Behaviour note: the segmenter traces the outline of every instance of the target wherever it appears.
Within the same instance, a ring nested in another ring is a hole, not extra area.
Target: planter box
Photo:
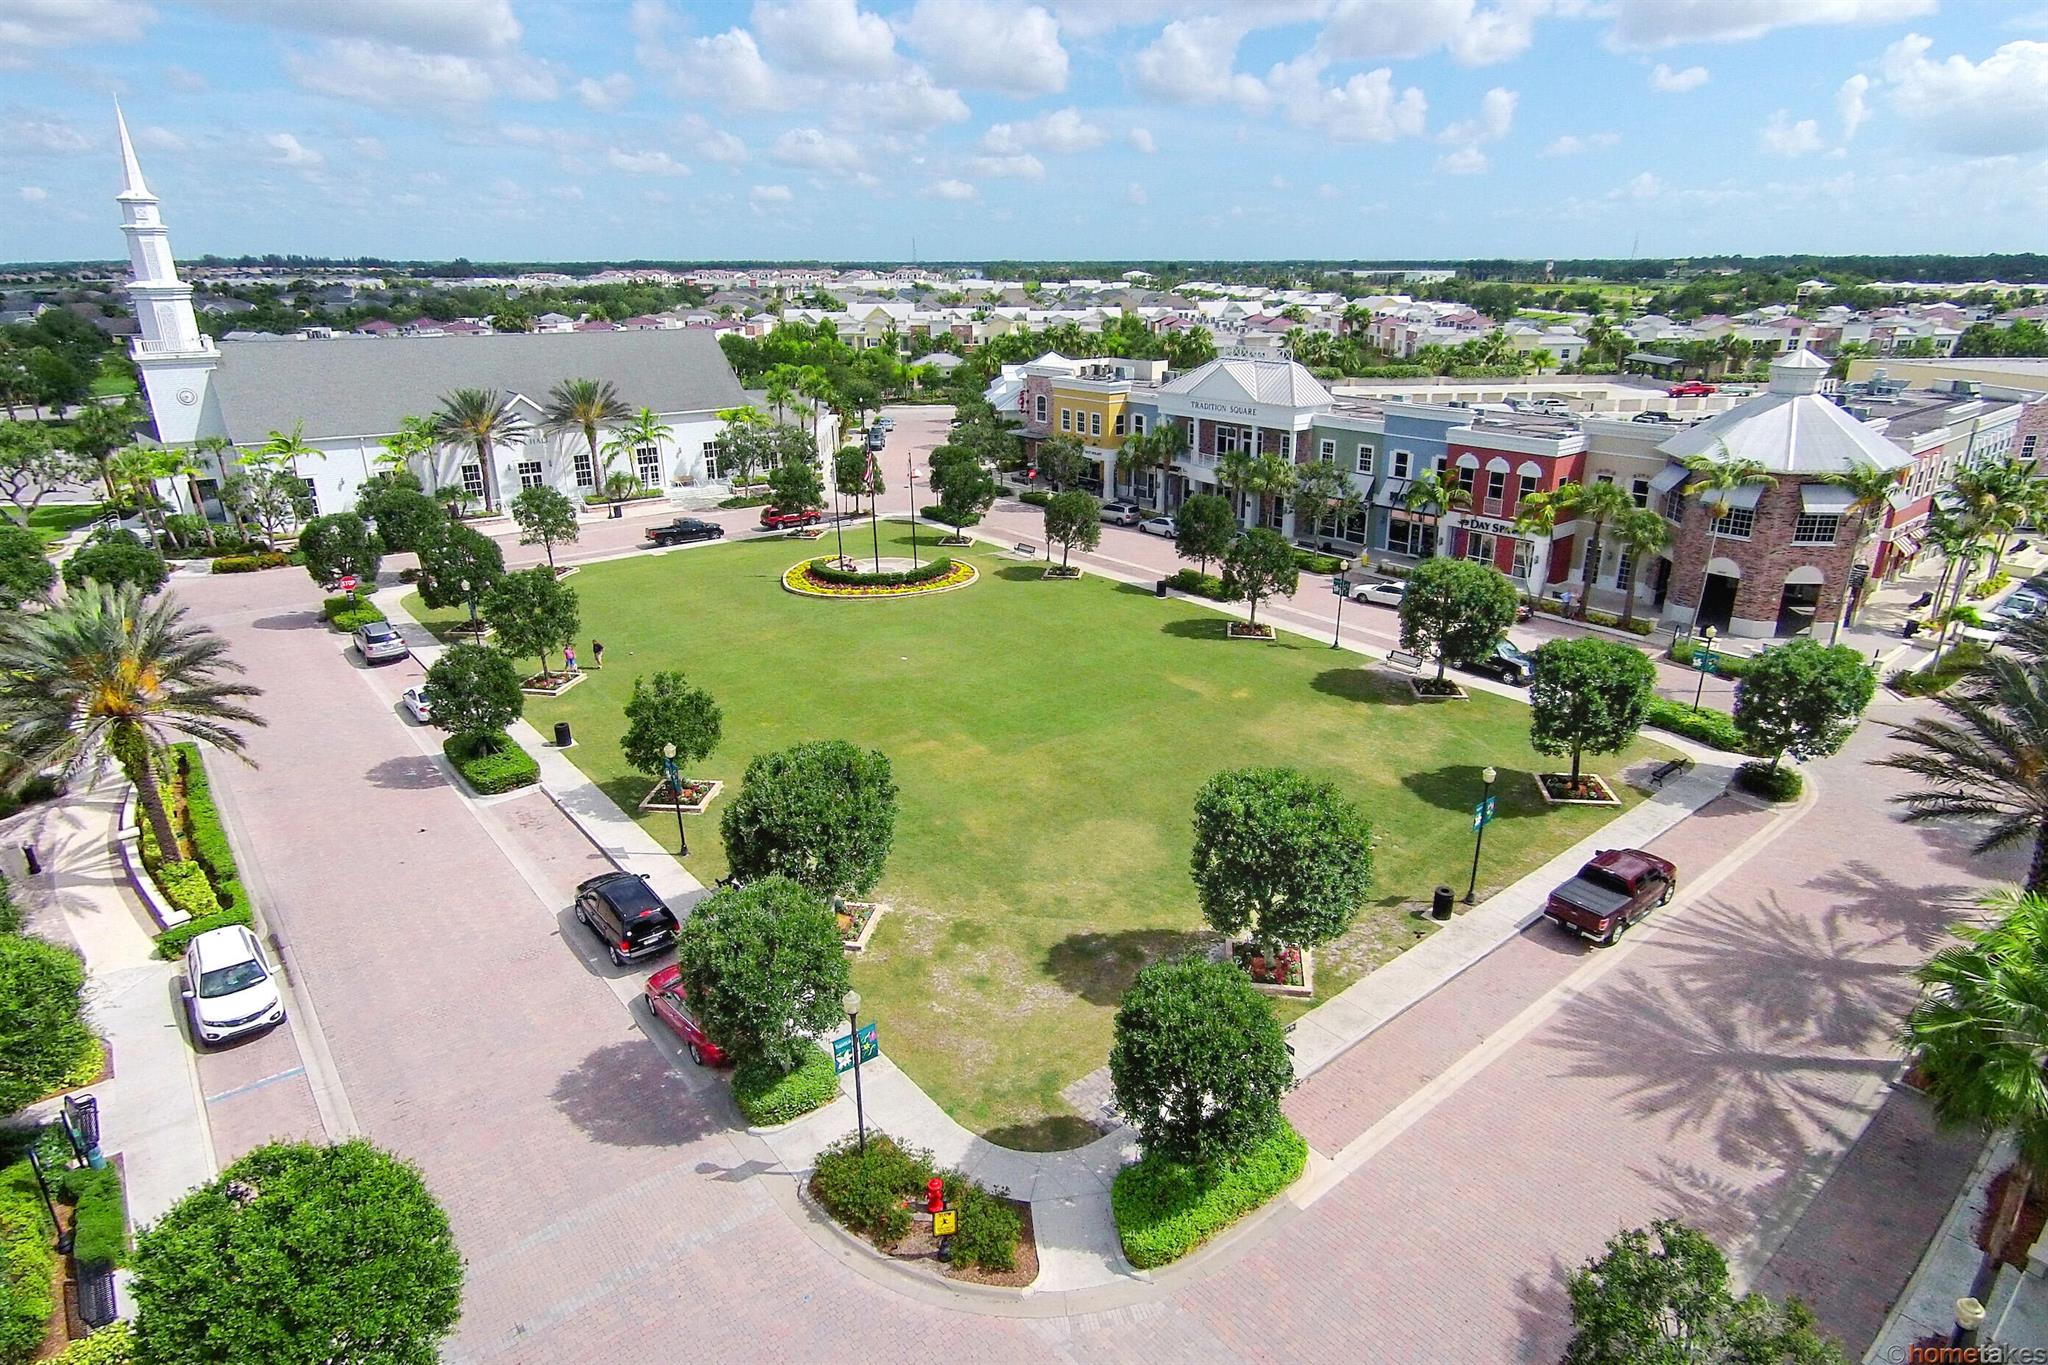
[[[1270,995],[1297,998],[1308,998],[1314,995],[1313,959],[1312,950],[1300,949],[1300,984],[1262,979],[1250,966],[1250,961],[1259,956],[1258,946],[1248,941],[1238,941],[1229,945],[1232,959],[1244,967],[1255,989]]]
[[[811,526],[795,528],[784,533],[785,539],[810,541],[820,539],[825,533],[823,527]]]
[[[691,787],[701,788],[694,801],[685,801],[680,808],[684,814],[702,814],[722,790],[723,782],[715,780],[700,782],[685,777],[686,792]],[[640,811],[675,811],[678,807],[671,797],[667,782],[657,782],[639,805]]]
[[[464,643],[481,644],[495,634],[495,629],[486,622],[480,632],[472,633],[466,628],[466,624],[459,624],[453,627],[442,627],[442,636],[451,643]]]
[[[568,674],[552,674],[543,682],[538,675],[522,680],[521,689],[523,694],[545,697],[558,697],[582,682],[586,675],[580,671]]]
[[[842,944],[847,953],[858,953],[864,951],[886,909],[883,904],[847,901],[841,914],[841,919],[849,922],[841,925]]]
[[[162,931],[189,922],[190,915],[171,906],[162,896],[144,865],[141,846],[139,798],[136,788],[129,783],[116,816],[114,837],[129,884]]]
[[[1273,627],[1265,625],[1256,626],[1240,622],[1232,621],[1228,624],[1226,633],[1228,639],[1241,639],[1271,642],[1277,637]]]
[[[569,565],[567,566],[559,566],[554,569],[554,576],[558,582],[579,572],[581,566]]]
[[[1077,567],[1062,568],[1058,566],[1052,566],[1044,570],[1041,576],[1043,580],[1056,581],[1079,581],[1082,577],[1082,570]]]
[[[1582,783],[1592,785],[1598,795],[1558,795],[1551,791],[1551,779],[1555,779],[1561,789],[1569,782],[1569,774],[1534,774],[1541,798],[1549,805],[1585,805],[1619,807],[1622,803],[1602,777],[1590,774],[1582,776]]]
[[[1444,681],[1449,691],[1439,691],[1431,690],[1438,680],[1432,678],[1424,678],[1411,676],[1408,681],[1409,689],[1418,701],[1435,702],[1469,699],[1469,694],[1461,687],[1447,679]]]

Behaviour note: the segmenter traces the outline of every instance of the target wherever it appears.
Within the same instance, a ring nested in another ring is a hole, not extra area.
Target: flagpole
[[[870,500],[871,522],[871,537],[873,544],[873,564],[874,572],[879,573],[879,550],[877,472],[874,450],[871,445],[867,452],[866,471],[864,481]]]

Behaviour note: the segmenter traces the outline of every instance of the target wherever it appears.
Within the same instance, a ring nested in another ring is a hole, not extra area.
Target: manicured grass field
[[[28,526],[46,545],[53,544],[77,528],[88,524],[101,514],[102,509],[99,504],[46,504],[36,508],[30,513]]]
[[[1544,763],[1528,748],[1526,707],[1481,693],[1468,703],[1416,704],[1401,680],[1315,641],[1284,635],[1274,644],[1226,641],[1221,614],[1096,577],[1060,584],[984,548],[965,551],[984,572],[974,587],[924,599],[829,602],[783,592],[778,576],[817,545],[759,540],[588,565],[569,582],[580,597],[585,637],[605,642],[607,667],[559,700],[528,699],[527,716],[544,732],[566,718],[579,739],[570,756],[625,809],[635,809],[650,780],[627,769],[617,745],[635,674],[678,667],[722,703],[725,743],[686,776],[740,780],[749,756],[807,739],[845,738],[888,754],[902,793],[896,840],[880,894],[892,907],[854,973],[887,1053],[966,1126],[1008,1146],[1069,1147],[1093,1137],[1059,1092],[1106,1061],[1115,1001],[1139,967],[1156,957],[1208,942],[1188,871],[1193,796],[1204,779],[1225,766],[1286,763],[1333,780],[1368,806],[1378,831],[1377,897],[1349,937],[1317,955],[1318,992],[1328,996],[1428,932],[1412,911],[1440,881],[1463,891],[1472,852],[1470,814],[1487,763],[1500,768],[1498,820],[1488,831],[1481,888],[1502,885],[1606,821],[1608,810],[1545,808],[1528,773]],[[691,818],[689,869],[707,884],[727,871],[716,832],[721,799],[708,817]],[[649,833],[672,847],[673,816],[644,816]],[[1654,749],[1590,765],[1610,776]],[[900,527],[883,553],[909,552]]]

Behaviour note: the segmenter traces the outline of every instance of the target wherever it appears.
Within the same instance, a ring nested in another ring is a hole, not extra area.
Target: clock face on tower
[[[181,405],[188,406],[194,405],[198,399],[196,391],[190,388],[181,388],[176,393],[176,399]]]

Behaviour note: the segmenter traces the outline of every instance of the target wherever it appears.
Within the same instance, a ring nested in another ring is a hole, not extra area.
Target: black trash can
[[[556,747],[566,749],[574,744],[570,722],[559,721],[554,724],[554,742]]]
[[[1162,579],[1155,582],[1155,596],[1159,598],[1165,598],[1168,594],[1169,585],[1168,580]]]
[[[1434,890],[1432,904],[1432,917],[1440,922],[1450,919],[1454,907],[1455,897],[1451,886],[1439,885]]]

